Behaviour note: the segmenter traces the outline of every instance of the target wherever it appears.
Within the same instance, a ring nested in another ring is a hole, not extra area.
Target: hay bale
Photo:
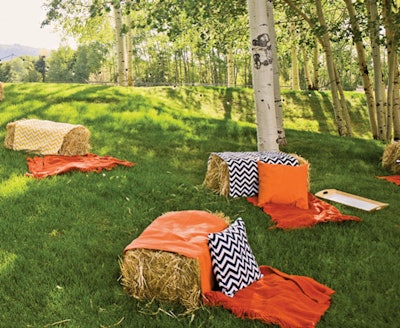
[[[77,126],[64,136],[63,142],[61,147],[59,151],[59,155],[73,156],[74,155],[84,155],[88,153],[90,149],[90,131],[86,128],[82,126]]]
[[[134,249],[126,252],[124,259],[120,266],[122,275],[121,282],[128,294],[139,300],[154,299],[171,302],[176,302],[182,304],[186,309],[191,310],[200,307],[202,303],[202,296],[200,280],[200,270],[199,263],[196,259],[192,259],[176,253],[156,250],[140,249]]]
[[[229,172],[228,165],[221,157],[214,153],[209,156],[208,165],[205,178],[203,184],[205,186],[215,193],[216,193],[222,196],[228,197],[230,193],[230,189],[229,184],[230,184],[229,177]],[[297,159],[300,165],[308,163],[308,161],[296,154],[288,154]]]
[[[58,150],[56,154],[59,155],[71,156],[76,155],[84,155],[88,153],[90,149],[90,131],[85,127],[80,125],[76,125],[67,133],[63,136],[63,140],[61,146]],[[16,125],[21,121],[9,122],[6,127],[7,131],[6,137],[4,143],[5,147],[9,149],[18,150],[14,145],[15,133]],[[59,124],[63,124],[64,123],[59,123],[47,121],[43,122],[49,123],[53,123],[55,127]],[[25,149],[28,151],[37,152],[37,149]]]
[[[400,160],[400,142],[395,141],[391,143],[386,146],[383,154],[382,161],[382,166],[386,169],[387,169],[394,174],[400,174],[400,165],[395,161]]]
[[[138,300],[150,300],[155,299],[161,301],[173,302],[178,303],[185,307],[189,312],[202,306],[203,302],[200,273],[200,265],[198,259],[190,258],[176,253],[159,250],[136,248],[125,252],[123,260],[120,261],[121,279],[121,283],[127,293]],[[214,213],[213,214],[224,220],[228,226],[231,224],[231,219],[220,212]]]
[[[211,154],[209,160],[205,178],[203,184],[212,191],[220,195],[227,197],[229,196],[229,172],[227,163],[220,157],[215,154]]]

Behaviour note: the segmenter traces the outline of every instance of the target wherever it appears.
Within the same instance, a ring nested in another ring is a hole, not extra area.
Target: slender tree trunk
[[[125,56],[125,52],[124,37],[122,29],[122,16],[120,7],[114,7],[115,30],[116,35],[117,51],[117,83],[120,85],[126,85],[126,78],[125,71],[126,67]]]
[[[380,54],[379,37],[379,29],[378,14],[376,0],[366,0],[366,4],[368,15],[369,29],[372,51],[373,60],[374,68],[374,74],[375,96],[377,116],[378,132],[377,136],[379,140],[386,140],[386,131],[387,129],[386,124],[384,104],[384,87],[382,70]]]
[[[248,7],[250,31],[251,46],[253,61],[253,85],[257,123],[258,151],[270,151],[279,150],[274,95],[273,60],[270,33],[271,27],[268,26],[267,9],[267,2],[272,0],[248,0]]]
[[[131,21],[131,16],[129,12],[128,14],[124,16],[126,21],[126,24],[128,28],[128,31],[126,36],[126,40],[127,66],[126,64],[127,84],[129,86],[133,86],[133,46],[132,42],[133,42],[132,34]],[[130,6],[131,0],[127,0],[127,5]]]
[[[307,88],[309,90],[313,90],[313,87],[310,73],[308,64],[308,60],[306,50],[304,46],[301,51],[302,53],[303,60],[304,72]]]
[[[332,98],[335,123],[337,127],[338,133],[341,136],[346,136],[348,132],[346,126],[345,122],[343,119],[343,109],[339,98],[338,89],[338,85],[340,85],[340,81],[337,77],[335,70],[336,70],[333,59],[333,52],[331,46],[328,30],[323,13],[322,8],[321,0],[317,0],[315,1],[318,20],[322,35],[318,39],[322,45],[324,50],[326,61],[327,68],[330,81],[329,83],[331,91]],[[314,22],[302,11],[299,8],[292,0],[284,0],[286,4],[287,4],[295,11],[309,24],[311,28],[315,28]]]
[[[227,61],[227,87],[234,87],[235,85],[234,63],[232,47],[231,45],[228,46]]]
[[[279,67],[277,49],[276,35],[274,23],[273,6],[273,1],[267,1],[267,16],[270,35],[272,46],[273,70],[274,91],[275,107],[277,128],[278,138],[278,142],[279,146],[283,146],[287,145],[287,141],[284,128],[283,117],[283,108],[282,104],[280,87],[279,74]]]
[[[360,73],[362,77],[364,89],[368,110],[369,115],[370,127],[374,139],[377,139],[377,126],[376,109],[372,83],[371,82],[366,57],[364,45],[362,39],[359,25],[356,16],[356,12],[352,2],[352,0],[344,0],[349,14],[351,26],[352,27],[353,39],[355,44],[358,57],[358,65]]]
[[[399,77],[398,60],[398,56],[396,56],[394,65],[395,71],[393,85],[393,123],[394,141],[400,141],[400,96],[399,98],[400,92]]]
[[[393,12],[392,1],[384,0],[383,3],[383,11],[382,11],[386,35],[387,43],[388,71],[388,90],[387,95],[386,124],[387,128],[386,135],[386,140],[388,141],[392,140],[392,134],[394,127],[394,103],[397,99],[398,102],[398,96],[396,99],[394,84],[396,76],[398,72],[398,68],[397,66],[398,62],[398,58],[396,50],[398,46],[398,32],[396,34],[393,19]]]
[[[300,90],[299,75],[298,56],[297,37],[294,25],[292,23],[290,27],[291,43],[291,52],[292,72],[292,90],[296,91]]]
[[[314,40],[313,57],[313,77],[312,84],[313,90],[319,90],[319,42],[317,38],[315,37],[314,36]]]
[[[321,0],[316,0],[317,16],[320,24],[324,34],[320,37],[323,44],[330,83],[330,87],[331,91],[334,110],[335,120],[337,126],[338,132],[340,136],[346,136],[348,133],[345,123],[343,119],[343,111],[338,94],[338,85],[340,82],[336,74],[336,69],[334,63],[333,56],[333,52],[331,46],[328,30],[323,13],[322,8]]]
[[[347,132],[347,136],[352,136],[352,126],[350,117],[346,101],[343,88],[341,83],[338,83],[337,87],[338,89],[340,100],[341,105],[343,112],[344,119],[346,123]],[[338,73],[336,67],[335,68],[335,72],[336,80],[339,81],[339,78]]]

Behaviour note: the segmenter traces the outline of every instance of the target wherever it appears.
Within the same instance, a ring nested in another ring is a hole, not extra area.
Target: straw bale
[[[69,132],[64,136],[63,143],[59,151],[59,155],[73,156],[74,155],[84,155],[88,153],[90,149],[90,145],[89,141],[90,137],[90,131],[86,128],[82,126],[77,126]]]
[[[386,146],[383,154],[382,161],[382,166],[387,169],[394,174],[400,174],[400,165],[395,162],[400,159],[400,142],[395,141],[391,143]]]
[[[216,193],[222,196],[228,197],[230,192],[229,183],[229,172],[227,163],[220,157],[215,154],[211,154],[209,160],[205,178],[203,184],[205,186],[215,193]],[[308,161],[302,157],[296,154],[289,154],[298,160],[300,165],[308,163]]]
[[[58,155],[70,156],[77,155],[84,155],[88,153],[90,149],[90,131],[83,126],[79,125],[72,129],[64,136],[62,145],[58,151]],[[15,128],[17,121],[8,123],[6,127],[7,131],[6,137],[4,143],[5,147],[9,149],[13,149],[14,142]]]
[[[207,187],[212,191],[220,195],[227,197],[229,196],[229,175],[228,166],[226,162],[222,158],[215,154],[212,154],[209,159],[208,166],[203,184]]]
[[[202,306],[203,301],[201,288],[200,267],[199,261],[176,253],[158,250],[137,248],[129,250],[125,253],[123,260],[120,261],[121,279],[121,283],[127,293],[135,298],[139,300],[150,300],[155,299],[161,301],[175,302],[181,304],[189,311],[194,310]],[[230,217],[226,216],[221,212],[213,213],[213,214],[223,219],[229,226],[231,222]]]
[[[177,302],[183,305],[186,309],[191,310],[200,307],[202,303],[200,275],[200,268],[198,260],[186,257],[182,255],[175,253],[157,250],[139,249],[134,249],[126,252],[121,267],[122,278],[121,282],[128,294],[139,300],[152,299],[156,299],[162,301]]]

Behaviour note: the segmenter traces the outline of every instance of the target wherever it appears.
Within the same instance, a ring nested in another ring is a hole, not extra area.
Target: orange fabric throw
[[[89,154],[85,155],[66,156],[58,155],[36,156],[32,158],[28,157],[27,159],[28,169],[30,173],[26,173],[27,176],[38,178],[42,178],[67,172],[74,170],[78,170],[84,172],[89,172],[91,171],[100,172],[105,169],[110,170],[116,166],[121,165],[130,167],[135,164],[131,162],[117,159],[110,156],[100,156],[93,154]]]
[[[378,176],[377,178],[386,180],[400,186],[400,175],[395,175],[391,176]]]
[[[234,297],[229,297],[218,291],[213,291],[205,293],[205,298],[208,305],[213,306],[221,306],[229,310],[238,317],[261,320],[267,324],[276,324],[283,328],[308,328],[315,327],[324,313],[329,309],[331,301],[331,296],[335,291],[321,284],[309,277],[290,275],[268,266],[260,266],[260,269],[263,274],[262,278],[236,293]]]
[[[208,233],[221,231],[227,227],[227,223],[219,217],[208,212],[196,210],[190,210],[186,211],[167,212],[156,219],[145,229],[139,237],[135,239],[125,248],[124,252],[132,249],[139,248],[166,251],[177,253],[190,258],[198,259],[200,265],[201,287],[203,293],[209,291],[213,288],[214,280],[208,243]]]
[[[292,229],[310,227],[318,223],[325,222],[339,222],[348,220],[357,221],[362,221],[359,217],[342,214],[336,207],[321,200],[314,196],[313,194],[309,193],[308,195],[309,209],[302,209],[292,205],[272,204],[270,203],[262,205],[261,207],[266,214],[270,215],[271,219],[276,225],[273,227],[284,229]],[[246,199],[255,206],[258,202],[257,197],[251,197]]]

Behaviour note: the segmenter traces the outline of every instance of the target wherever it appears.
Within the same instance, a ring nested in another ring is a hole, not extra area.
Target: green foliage
[[[397,308],[400,301],[398,273],[400,269],[398,250],[399,230],[398,186],[375,178],[387,174],[380,165],[384,144],[364,138],[343,138],[334,136],[329,123],[315,125],[321,118],[330,116],[326,99],[329,93],[284,93],[285,100],[288,144],[282,151],[300,154],[311,163],[310,189],[313,193],[326,188],[335,188],[388,203],[389,207],[374,213],[364,212],[335,203],[343,213],[360,217],[362,222],[331,223],[319,224],[313,228],[288,231],[270,230],[271,223],[267,215],[243,199],[229,199],[213,194],[202,185],[210,152],[255,150],[257,146],[254,118],[249,112],[253,106],[251,90],[216,88],[127,88],[70,84],[6,84],[6,98],[0,105],[0,136],[4,141],[7,122],[23,118],[39,118],[85,125],[91,132],[92,153],[107,155],[136,162],[133,168],[120,167],[99,174],[73,172],[40,180],[25,177],[27,154],[0,147],[1,164],[0,169],[0,326],[5,327],[214,327],[266,327],[259,321],[238,319],[222,308],[204,308],[186,316],[177,304],[161,303],[155,300],[138,301],[127,295],[119,282],[120,272],[118,262],[122,256],[124,247],[140,234],[156,217],[167,211],[193,209],[221,211],[232,218],[243,217],[248,229],[249,240],[259,264],[270,265],[290,274],[309,276],[336,290],[331,306],[317,327],[395,327],[400,319]],[[366,111],[361,94],[350,93],[348,99],[354,109]]]

